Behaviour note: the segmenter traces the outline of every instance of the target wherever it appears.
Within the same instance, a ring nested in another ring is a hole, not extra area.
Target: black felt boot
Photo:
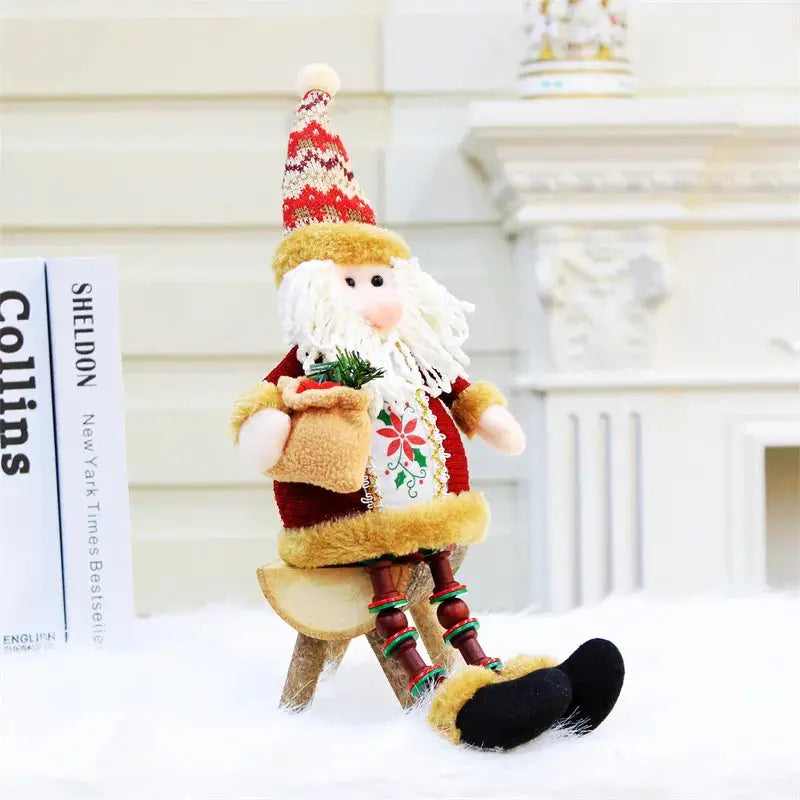
[[[460,730],[462,742],[486,749],[510,749],[532,740],[549,728],[564,715],[572,700],[570,682],[564,672],[554,668],[537,670],[514,680],[490,684],[479,689],[460,710],[456,718],[456,726]]]
[[[572,699],[561,719],[565,726],[572,728],[579,734],[587,733],[595,729],[606,718],[613,708],[620,694],[624,679],[625,669],[621,653],[612,642],[602,639],[593,639],[584,643],[565,661],[556,668],[568,676],[572,687]]]

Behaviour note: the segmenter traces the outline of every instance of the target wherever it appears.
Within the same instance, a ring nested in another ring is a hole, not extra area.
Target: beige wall
[[[259,601],[254,566],[273,559],[277,519],[268,486],[239,465],[227,437],[226,421],[232,398],[262,375],[282,353],[268,263],[280,233],[280,184],[296,71],[307,61],[328,61],[341,73],[343,89],[333,112],[366,193],[383,221],[404,233],[424,265],[477,305],[472,344],[475,374],[507,386],[515,349],[507,310],[512,304],[510,252],[483,184],[459,151],[471,98],[513,97],[520,38],[518,2],[507,1],[381,2],[368,0],[300,2],[172,2],[151,0],[0,2],[5,17],[0,30],[0,254],[114,253],[119,257],[137,606],[144,613],[229,597]],[[635,5],[632,24],[643,92],[655,94],[763,93],[779,96],[796,91],[798,78],[793,56],[798,27],[792,3],[678,3],[664,1]],[[514,511],[520,466],[474,447],[474,479],[493,504],[493,536],[464,567],[476,607],[519,607],[529,600],[527,534]]]

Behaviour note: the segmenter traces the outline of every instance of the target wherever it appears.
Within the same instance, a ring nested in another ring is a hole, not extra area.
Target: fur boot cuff
[[[557,662],[553,659],[547,656],[534,656],[522,654],[517,656],[504,664],[503,671],[498,675],[502,681],[512,680],[531,673],[537,670],[549,668],[557,666]]]
[[[490,684],[498,682],[501,676],[491,670],[476,666],[468,666],[462,671],[446,679],[435,692],[429,713],[428,720],[432,727],[449,741],[456,744],[461,742],[461,732],[456,726],[456,718],[463,707],[475,694],[478,690]]]

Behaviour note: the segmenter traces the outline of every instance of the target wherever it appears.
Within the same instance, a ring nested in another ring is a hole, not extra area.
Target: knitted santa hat
[[[340,138],[331,127],[327,109],[340,84],[339,75],[325,64],[312,64],[305,67],[298,76],[298,88],[301,99],[289,138],[282,190],[285,237],[277,249],[273,262],[276,283],[280,284],[285,274],[299,264],[311,260],[331,260],[340,265],[389,265],[392,257],[410,258],[410,250],[397,234],[376,225],[374,211],[362,195],[359,184],[350,166],[348,154]]]

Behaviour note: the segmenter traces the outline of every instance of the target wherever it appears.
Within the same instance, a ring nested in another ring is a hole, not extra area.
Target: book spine
[[[48,260],[46,268],[51,320],[51,337],[62,530],[62,543],[68,643],[101,647],[123,644],[128,638],[133,615],[131,548],[124,423],[124,401],[119,333],[118,293],[115,262],[108,258],[67,258]]]
[[[53,648],[63,644],[65,627],[58,498],[47,306],[44,262],[37,259],[0,259],[0,652],[6,653]]]

